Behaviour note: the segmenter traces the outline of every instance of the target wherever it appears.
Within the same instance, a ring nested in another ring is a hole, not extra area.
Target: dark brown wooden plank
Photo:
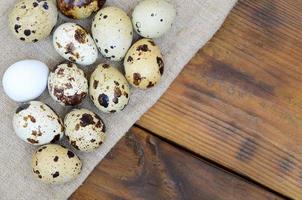
[[[166,143],[144,131],[138,128],[132,128],[128,134],[122,139],[97,167],[82,186],[74,193],[70,199],[74,200],[111,199],[148,199],[152,200],[157,199],[168,199],[217,200],[222,199],[226,200],[243,199],[247,200],[282,199],[236,176],[215,167],[189,154]]]
[[[238,3],[219,32],[197,55],[188,65],[163,97],[137,124],[159,135],[175,142],[197,153],[223,165],[285,195],[302,200],[302,72],[302,1],[298,0],[281,1],[269,0],[245,0]]]

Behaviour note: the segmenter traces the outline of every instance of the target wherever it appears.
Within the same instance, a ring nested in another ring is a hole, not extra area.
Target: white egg
[[[2,82],[4,90],[8,97],[17,102],[23,102],[27,101],[32,100],[40,96],[46,88],[49,70],[47,65],[37,60],[22,60],[10,66],[5,72],[3,76]]]
[[[92,23],[92,29],[91,29],[93,37],[98,48],[102,55],[107,58],[114,61],[121,61],[124,57],[128,50],[131,45],[133,38],[133,29],[131,21],[127,14],[119,8],[115,7],[107,7],[100,10],[95,16]]]
[[[176,15],[176,11],[173,5],[164,0],[144,0],[139,3],[135,8],[132,15],[132,21],[134,28],[138,34],[144,37],[149,38],[157,38],[161,36],[167,32],[171,27]]]
[[[98,51],[94,42],[91,36],[85,29],[78,25],[74,23],[66,23],[59,26],[55,31],[53,37],[53,45],[56,51],[64,58],[72,62],[82,65],[89,65],[93,64],[96,60],[98,55]]]

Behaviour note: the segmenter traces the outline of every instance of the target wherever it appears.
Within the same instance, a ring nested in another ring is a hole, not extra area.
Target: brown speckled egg
[[[86,109],[74,109],[65,116],[64,122],[65,130],[66,128],[65,134],[69,141],[72,146],[81,151],[90,152],[95,150],[104,142],[105,136],[105,126],[103,122],[100,117],[96,114]]]
[[[55,142],[59,140],[63,137],[64,129],[62,121],[59,117],[50,107],[43,103],[38,101],[32,101],[21,105],[16,111],[13,118],[13,126],[14,130],[19,137],[23,140],[31,144],[36,145],[41,145]]]
[[[102,8],[106,1],[106,0],[61,0],[57,0],[57,4],[59,9],[62,13],[68,17],[75,19],[84,19],[89,17],[92,13],[97,11]]]
[[[93,64],[96,60],[98,55],[98,51],[96,46],[90,34],[81,26],[74,23],[64,23],[59,26],[54,32],[53,37],[53,45],[55,49],[58,53],[60,55],[64,58],[72,62],[82,65],[88,65]]]
[[[41,1],[35,0],[21,0],[16,4],[12,10],[9,15],[9,26],[13,34],[22,41],[29,42],[36,42],[40,40],[44,39],[50,35],[51,31],[55,25],[57,21],[58,13],[56,6],[52,0],[45,0]]]
[[[95,16],[92,22],[92,26],[91,31],[95,42],[101,54],[105,57],[113,61],[120,61],[123,59],[131,45],[133,38],[133,30],[132,23],[129,17],[126,12],[121,9],[117,7],[107,7],[100,10]]]
[[[112,66],[107,64],[100,64],[91,75],[90,80],[89,91],[90,97],[97,108],[103,112],[108,113],[113,113],[118,112],[124,109],[127,105],[129,101],[129,97],[130,93],[129,86],[127,81],[123,75],[119,70]]]
[[[136,32],[140,35],[147,38],[157,38],[165,34],[171,27],[176,15],[176,10],[172,4],[165,0],[143,0],[138,3],[134,10],[132,14],[132,21]]]
[[[81,103],[86,96],[88,92],[88,82],[83,71],[84,70],[79,69],[75,64],[71,63],[65,63],[56,67],[54,71],[49,74],[48,83],[48,89],[51,97],[62,105],[69,105],[73,106]]]
[[[81,161],[75,153],[62,146],[53,144],[42,146],[35,151],[32,158],[32,166],[33,174],[40,180],[46,183],[51,184],[58,184],[68,182],[74,179],[81,173],[82,165]]]
[[[129,82],[134,86],[141,89],[146,89],[154,87],[159,82],[164,71],[164,62],[161,53],[160,49],[155,43],[152,39],[141,39],[134,44],[129,50],[125,58],[124,63],[126,77]]]

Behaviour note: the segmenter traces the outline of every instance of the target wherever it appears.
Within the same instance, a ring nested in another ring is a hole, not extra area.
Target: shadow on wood
[[[278,199],[280,198],[240,178],[213,166],[169,144],[168,144],[138,128],[132,128],[128,134],[123,138],[97,167],[82,186],[75,192],[71,198],[73,200],[88,200],[96,199],[100,200],[111,199],[127,199],[131,200],[138,199],[171,199],[175,200],[180,199],[194,199],[198,200],[221,199],[227,200],[240,199],[250,200],[273,199]]]

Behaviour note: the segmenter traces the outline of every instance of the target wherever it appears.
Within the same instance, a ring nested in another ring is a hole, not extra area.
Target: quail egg
[[[73,106],[81,103],[86,96],[88,92],[88,82],[83,71],[84,70],[79,69],[75,64],[69,62],[69,63],[60,64],[60,65],[56,67],[54,71],[50,73],[48,80],[48,89],[51,97],[62,105],[64,106],[69,105]]]
[[[90,80],[89,91],[90,97],[98,109],[106,113],[112,113],[120,111],[124,109],[128,103],[129,99],[129,86],[127,81],[121,72],[120,72],[114,67],[110,65],[106,64],[100,64],[95,70],[92,74]]]
[[[82,168],[82,164],[80,160],[76,154],[64,147],[59,145],[53,144],[48,144],[50,145],[45,145],[38,148],[34,153],[32,159],[32,169],[34,176],[40,180],[45,183],[52,184],[61,184],[72,180],[79,176]]]
[[[25,103],[18,107],[14,115],[13,120],[13,128],[16,133],[22,140],[34,145],[41,145],[55,142],[61,139],[64,133],[64,129],[62,121],[59,117],[50,107],[43,103],[38,101],[30,101],[32,102]]]
[[[52,0],[45,0],[41,1],[37,0],[20,0],[14,7],[11,11],[9,15],[9,26],[13,34],[22,41],[29,42],[36,42],[44,39],[49,36],[53,28],[57,22],[58,12],[56,6]]]
[[[107,7],[100,10],[95,16],[92,23],[92,35],[99,50],[103,56],[111,60],[116,61],[121,61],[124,57],[128,50],[131,45],[133,37],[133,29],[132,24],[130,19],[124,11],[119,8],[115,7]]]
[[[64,58],[72,62],[82,65],[88,65],[93,64],[96,60],[98,55],[98,51],[92,38],[86,30],[80,26],[74,23],[64,23],[57,28],[54,33],[53,38],[53,45],[56,51]]]
[[[146,89],[151,88],[159,82],[164,71],[164,61],[159,48],[152,39],[141,39],[132,46],[129,50],[125,58],[124,63],[126,77],[129,82],[134,86],[141,89]]]
[[[69,141],[71,145],[77,149],[82,151],[89,152],[96,150],[104,141],[105,137],[105,126],[103,122],[100,117],[96,114],[86,109],[74,109],[65,116],[64,122],[65,130],[65,134]]]
[[[107,0],[74,0],[70,1],[62,0],[57,0],[58,7],[61,12],[68,17],[75,19],[84,19],[89,17],[92,13],[97,11],[102,8],[106,1]]]
[[[167,32],[171,27],[176,15],[176,11],[173,5],[164,0],[143,0],[136,6],[133,12],[132,16],[132,20],[134,27],[135,31],[140,35],[147,38],[157,38],[161,36]]]

